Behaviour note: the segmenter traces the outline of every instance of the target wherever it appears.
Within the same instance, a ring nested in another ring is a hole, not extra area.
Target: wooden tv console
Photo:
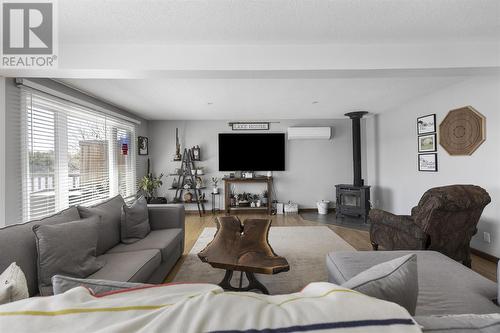
[[[272,188],[273,178],[264,176],[259,176],[252,178],[229,178],[227,177],[223,178],[224,186],[224,196],[225,212],[229,215],[233,211],[267,211],[267,215],[271,215],[272,211]],[[268,201],[267,206],[261,207],[239,207],[231,206],[230,193],[231,195],[231,183],[262,183],[267,184]]]

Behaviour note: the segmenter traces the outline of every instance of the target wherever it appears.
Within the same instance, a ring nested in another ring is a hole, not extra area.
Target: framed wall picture
[[[435,152],[436,150],[436,134],[434,133],[432,134],[420,136],[417,138],[418,142],[418,151],[419,153],[430,152]]]
[[[435,114],[431,114],[429,115],[428,115],[417,118],[417,134],[420,135],[432,133],[436,131],[436,116]]]
[[[138,136],[138,154],[141,155],[148,155],[148,137]]]
[[[419,171],[430,172],[438,172],[437,153],[430,153],[428,154],[419,154],[418,157],[418,169]]]

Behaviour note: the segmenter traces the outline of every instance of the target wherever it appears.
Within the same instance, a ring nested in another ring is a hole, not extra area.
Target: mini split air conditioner
[[[287,131],[288,135],[288,140],[311,139],[322,139],[329,140],[331,137],[331,127],[289,127]]]

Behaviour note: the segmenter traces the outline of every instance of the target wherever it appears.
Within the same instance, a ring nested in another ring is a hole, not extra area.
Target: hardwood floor
[[[275,215],[270,217],[272,220],[272,227],[289,226],[313,226],[326,225],[355,248],[360,251],[368,251],[372,250],[369,239],[369,235],[367,231],[356,230],[348,228],[331,225],[305,220],[299,215]],[[215,221],[216,216],[210,214],[200,217],[194,214],[188,213],[186,216],[185,248],[183,256],[176,264],[164,282],[171,282],[177,273],[186,256],[194,245],[199,236],[205,227],[216,227]],[[496,282],[496,265],[497,264],[472,254],[472,269],[482,275],[491,280]],[[253,214],[241,213],[236,215],[243,220],[250,217],[265,218],[269,216],[262,214]]]

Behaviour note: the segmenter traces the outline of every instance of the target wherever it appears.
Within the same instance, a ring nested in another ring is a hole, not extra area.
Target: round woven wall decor
[[[471,155],[485,140],[485,121],[486,121],[485,117],[472,107],[468,106],[449,111],[449,112],[439,126],[440,131],[439,136],[439,144],[451,155]]]

